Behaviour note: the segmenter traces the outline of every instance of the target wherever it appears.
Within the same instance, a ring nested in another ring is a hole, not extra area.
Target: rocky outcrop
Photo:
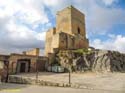
[[[61,60],[60,61],[61,66],[62,66],[68,69],[70,68],[73,71],[86,71],[90,70],[88,71],[99,72],[113,72],[115,71],[120,72],[124,72],[125,70],[125,54],[123,54],[119,52],[115,51],[101,50],[96,50],[92,51],[89,53],[76,53],[70,50],[65,50],[67,51],[61,51],[61,52],[58,56],[57,58]]]

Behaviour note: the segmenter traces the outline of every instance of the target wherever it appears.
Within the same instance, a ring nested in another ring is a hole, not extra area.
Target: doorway
[[[25,72],[26,67],[26,63],[21,63],[20,66],[20,72],[22,72],[20,73]]]
[[[17,62],[16,73],[25,73],[30,72],[30,67],[31,63],[30,59],[18,59]]]

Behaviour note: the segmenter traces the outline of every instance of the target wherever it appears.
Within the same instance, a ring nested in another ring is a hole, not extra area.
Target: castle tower
[[[87,37],[86,39],[85,23],[85,15],[78,10],[72,6],[70,6],[62,10],[57,12],[56,25],[56,27],[52,29],[49,29],[46,34],[46,41],[45,50],[45,54],[48,55],[48,53],[53,53],[55,48],[60,50],[67,49],[72,49],[87,48],[89,47],[89,43]]]
[[[56,27],[56,31],[59,32],[64,32],[71,35],[78,35],[79,34],[84,37],[86,36],[85,29],[85,15],[78,10],[72,6],[70,6],[62,10],[57,12],[57,17],[56,22],[57,20],[56,24],[57,22]]]

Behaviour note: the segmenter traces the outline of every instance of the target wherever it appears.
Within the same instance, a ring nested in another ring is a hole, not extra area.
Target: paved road
[[[46,87],[42,86],[30,85],[16,84],[0,84],[0,93],[125,93],[125,90],[124,92],[122,91],[113,91],[109,90],[111,91],[107,90],[94,90],[80,89],[67,88],[55,87]]]

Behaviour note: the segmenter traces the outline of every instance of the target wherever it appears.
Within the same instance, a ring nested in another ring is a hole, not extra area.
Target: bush
[[[89,54],[93,51],[88,51],[88,49],[75,49],[77,50],[73,50],[73,52],[81,55],[85,54]]]

